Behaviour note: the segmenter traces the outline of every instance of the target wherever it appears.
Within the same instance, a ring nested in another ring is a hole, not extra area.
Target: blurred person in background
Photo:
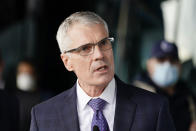
[[[39,77],[39,73],[36,65],[33,59],[29,58],[25,58],[21,60],[18,63],[16,70],[16,96],[18,97],[20,104],[20,131],[28,131],[30,126],[30,113],[31,109],[34,105],[39,103],[43,100],[49,98],[49,96],[46,91],[42,90],[40,87]]]
[[[180,81],[181,67],[181,63],[178,56],[178,51],[177,46],[173,43],[168,42],[168,41],[163,40],[154,44],[152,48],[150,57],[147,61],[146,66],[147,66],[147,70],[139,74],[134,81],[134,84],[137,86],[156,93],[166,96],[169,100],[170,105],[170,109],[176,128],[177,131],[196,131],[196,127],[195,122],[196,119],[195,98],[187,86],[187,84],[181,80]]]
[[[16,83],[17,88],[22,91],[27,92],[36,92],[34,91],[38,90],[37,76],[38,76],[37,74],[36,67],[32,60],[27,58],[28,59],[24,59],[19,62],[17,66]]]
[[[18,100],[16,96],[5,91],[4,88],[4,83],[2,78],[3,66],[3,61],[1,55],[1,51],[0,54],[0,130],[3,131],[19,131],[19,104]]]

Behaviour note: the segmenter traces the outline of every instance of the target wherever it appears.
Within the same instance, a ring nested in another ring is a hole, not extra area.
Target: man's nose
[[[93,55],[95,60],[102,59],[103,59],[104,55],[103,52],[97,44],[94,48],[94,52]]]

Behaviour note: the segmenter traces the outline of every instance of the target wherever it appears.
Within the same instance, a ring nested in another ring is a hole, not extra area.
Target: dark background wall
[[[120,62],[116,61],[116,72],[125,82],[130,83],[132,79],[142,67],[143,56],[147,57],[146,52],[142,47],[147,47],[149,48],[153,41],[163,38],[163,28],[162,13],[160,9],[160,3],[164,0],[121,0],[87,0],[83,1],[75,0],[68,1],[62,0],[19,0],[1,0],[0,5],[0,45],[5,63],[4,77],[14,85],[15,75],[14,76],[16,65],[21,58],[28,57],[33,58],[38,66],[41,84],[41,88],[52,90],[55,94],[71,87],[74,83],[76,79],[74,74],[66,70],[60,58],[60,52],[55,38],[58,27],[63,20],[73,12],[89,10],[97,13],[107,21],[110,29],[110,35],[115,37],[116,43],[114,52],[116,57],[120,57],[116,50],[121,50],[124,52]],[[121,28],[120,18],[123,20],[120,16],[121,7],[122,2],[128,3],[128,10],[121,10],[128,14],[127,24],[127,30],[125,33],[125,49],[122,49],[116,46],[117,44],[122,46],[118,32],[118,28]],[[9,86],[12,91],[14,86]]]

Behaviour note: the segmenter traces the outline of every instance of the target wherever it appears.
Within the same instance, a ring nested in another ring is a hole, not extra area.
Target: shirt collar
[[[116,87],[115,84],[115,79],[113,78],[108,85],[104,90],[100,96],[97,98],[100,98],[106,101],[107,103],[112,104],[114,101],[115,95],[115,91]],[[80,86],[78,82],[78,79],[77,81],[77,97],[79,109],[83,110],[86,106],[88,102],[93,98],[89,96],[88,96]]]

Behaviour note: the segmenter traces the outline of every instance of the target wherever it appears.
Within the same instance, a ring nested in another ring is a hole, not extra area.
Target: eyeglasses
[[[103,39],[97,43],[93,44],[95,43],[89,43],[81,46],[77,48],[76,48],[66,51],[63,52],[66,53],[77,52],[82,56],[86,56],[92,54],[93,54],[95,46],[98,45],[101,51],[105,51],[111,49],[112,47],[111,41],[112,43],[114,40],[114,38],[112,37],[107,37]]]

